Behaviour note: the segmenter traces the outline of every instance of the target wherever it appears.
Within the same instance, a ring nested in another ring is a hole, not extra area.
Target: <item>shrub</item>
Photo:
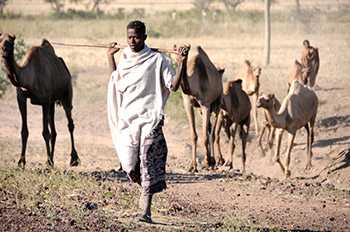
[[[15,41],[14,56],[16,61],[21,60],[24,55],[25,55],[27,48],[27,46],[22,38],[19,35]],[[10,83],[9,82],[5,75],[6,75],[3,70],[0,69],[0,98],[3,96]]]

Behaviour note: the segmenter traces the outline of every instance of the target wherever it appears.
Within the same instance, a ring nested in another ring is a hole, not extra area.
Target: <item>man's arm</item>
[[[188,44],[187,46],[179,47],[178,51],[177,62],[176,75],[173,81],[172,80],[171,89],[173,91],[177,91],[180,85],[182,77],[184,79],[187,72],[187,60],[190,47]]]
[[[116,48],[114,47],[118,44],[116,42],[112,42],[110,45],[110,49],[109,47],[107,51],[107,56],[110,72],[110,74],[112,74],[114,70],[115,71],[117,66],[116,65],[115,59],[114,58],[114,54],[118,52],[120,49],[121,48]]]

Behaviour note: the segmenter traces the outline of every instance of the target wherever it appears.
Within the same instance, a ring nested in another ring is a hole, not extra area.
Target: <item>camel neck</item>
[[[268,118],[269,122],[275,127],[277,128],[281,128],[285,129],[286,127],[285,112],[279,113],[278,114],[273,106],[269,108],[265,110],[267,110]]]
[[[20,78],[21,69],[15,61],[13,51],[9,56],[5,57],[3,63],[4,61],[5,71],[7,76],[10,81],[13,85],[17,87],[21,87],[21,83]]]

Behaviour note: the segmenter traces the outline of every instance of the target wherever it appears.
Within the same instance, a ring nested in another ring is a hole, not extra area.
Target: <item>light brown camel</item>
[[[312,145],[314,138],[314,125],[316,117],[318,105],[318,100],[317,96],[313,90],[296,80],[291,83],[291,86],[287,95],[284,99],[278,112],[275,111],[273,104],[274,95],[263,95],[258,98],[257,106],[267,109],[270,120],[273,127],[277,128],[275,159],[279,164],[287,179],[291,175],[289,168],[291,150],[292,150],[296,132],[299,128],[305,127],[307,131],[307,159],[306,170],[312,167],[311,161],[312,155]],[[279,155],[280,155],[280,150],[282,135],[285,129],[288,133],[288,146],[286,154],[286,159],[285,166],[281,163]]]
[[[252,111],[254,120],[255,132],[257,136],[259,133],[257,114],[257,111],[256,102],[259,95],[259,91],[260,85],[259,79],[261,74],[261,69],[259,66],[255,67],[252,66],[250,61],[246,60],[244,62],[244,76],[238,78],[243,80],[242,85],[243,89],[249,96],[251,100],[252,104]]]
[[[262,156],[266,156],[265,150],[262,144],[262,139],[265,133],[266,128],[268,132],[267,137],[267,145],[269,150],[272,151],[273,141],[275,134],[276,128],[272,126],[272,123],[268,115],[268,111],[266,109],[262,109],[264,110],[264,119],[263,126],[258,139],[258,144],[262,154]],[[273,106],[275,111],[278,112],[278,109],[279,111],[281,105],[277,98],[273,97],[272,96],[268,96],[272,101]]]
[[[198,138],[195,126],[195,121],[194,108],[200,108],[202,116],[202,131],[203,141],[202,139],[206,154],[203,167],[211,167],[215,165],[215,161],[213,148],[214,134],[215,128],[222,90],[222,77],[224,70],[218,70],[213,64],[206,53],[201,47],[191,50],[190,56],[183,72],[187,74],[182,80],[181,85],[183,92],[182,96],[183,96],[184,107],[187,115],[190,127],[192,143],[192,162],[190,167],[190,171],[197,172],[197,163],[196,159],[197,147],[197,142]],[[213,112],[214,114],[214,122],[210,123],[210,117]]]
[[[74,145],[74,140],[73,136],[74,124],[71,116],[73,91],[71,81],[71,76],[62,58],[56,56],[53,48],[49,42],[44,39],[39,47],[33,47],[27,52],[26,57],[22,65],[18,65],[14,58],[14,46],[15,36],[7,33],[0,34],[0,50],[1,62],[7,77],[10,81],[17,89],[17,100],[22,120],[21,139],[22,137],[22,147],[21,156],[17,166],[24,168],[26,163],[25,156],[27,141],[29,135],[27,123],[27,99],[28,97],[33,105],[42,105],[43,121],[43,130],[42,134],[46,144],[47,154],[48,158],[47,162],[49,166],[53,166],[54,149],[57,135],[54,122],[55,103],[60,103],[64,108],[68,121],[68,126],[70,134],[72,147],[70,165],[77,166],[80,161]]]
[[[308,86],[312,87],[315,85],[316,79],[318,73],[320,62],[318,50],[319,49],[311,46],[309,41],[304,39],[303,44],[303,48],[301,58],[301,62],[302,66],[306,69],[304,73],[304,77],[305,81]]]
[[[220,111],[218,117],[215,133],[215,152],[217,152],[219,160],[223,160],[221,151],[220,142],[220,131],[223,126],[228,134],[230,139],[229,144],[230,149],[229,154],[225,163],[231,170],[233,167],[233,155],[235,147],[234,141],[236,133],[238,126],[240,130],[239,134],[242,142],[242,173],[245,173],[245,169],[246,155],[245,150],[249,131],[250,121],[251,104],[248,96],[245,91],[242,90],[242,80],[238,80],[234,81],[230,81],[224,84],[224,88],[221,100]]]

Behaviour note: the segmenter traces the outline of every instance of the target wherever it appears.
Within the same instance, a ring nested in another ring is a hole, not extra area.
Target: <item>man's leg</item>
[[[140,221],[149,222],[147,223],[152,223],[151,214],[151,207],[153,194],[145,193],[141,193],[140,198],[140,207],[143,211],[141,217],[140,216]]]

